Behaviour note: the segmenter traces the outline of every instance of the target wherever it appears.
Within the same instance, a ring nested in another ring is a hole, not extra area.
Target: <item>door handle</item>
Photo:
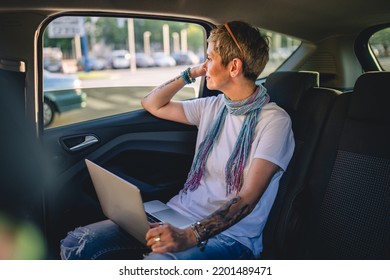
[[[84,138],[83,142],[80,143],[76,145],[67,148],[71,151],[76,151],[90,146],[99,141],[96,136],[90,135],[85,135]]]

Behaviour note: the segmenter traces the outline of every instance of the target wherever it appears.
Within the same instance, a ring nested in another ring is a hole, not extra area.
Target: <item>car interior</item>
[[[346,2],[334,0],[323,1],[287,0],[198,1],[178,0],[121,1],[105,0],[94,1],[2,0],[0,4],[0,60],[1,152],[0,171],[3,178],[0,189],[0,211],[18,220],[29,220],[40,229],[46,245],[44,259],[59,259],[60,242],[73,228],[104,219],[100,206],[85,164],[86,157],[139,187],[144,201],[155,199],[166,201],[179,191],[185,181],[194,156],[197,131],[195,127],[159,119],[140,109],[49,128],[43,125],[43,63],[44,31],[53,20],[62,16],[79,17],[110,17],[175,21],[199,25],[204,32],[204,46],[211,27],[232,20],[244,20],[260,28],[296,38],[301,42],[282,63],[257,81],[266,87],[271,99],[285,110],[291,117],[296,146],[293,157],[281,180],[278,193],[263,233],[263,252],[260,259],[281,260],[337,260],[341,259],[390,260],[390,111],[388,107],[390,100],[390,66],[384,63],[390,56],[390,1],[379,0],[367,1],[359,0]],[[369,42],[380,30],[387,30],[387,40],[383,41],[383,56],[379,55]],[[198,99],[221,93],[208,90],[205,79],[200,79]],[[177,65],[177,75],[184,69],[184,65]],[[87,106],[92,103],[93,98],[87,97]]]

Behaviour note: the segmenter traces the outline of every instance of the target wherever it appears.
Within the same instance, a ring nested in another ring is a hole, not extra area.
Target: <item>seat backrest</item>
[[[264,85],[266,87],[271,99],[271,101],[276,103],[285,110],[291,115],[294,115],[294,112],[297,111],[301,98],[308,89],[319,86],[319,73],[317,72],[301,71],[303,72],[291,71],[282,71],[280,72],[273,72],[268,76]]]
[[[341,95],[337,98],[320,140],[312,165],[309,171],[305,188],[300,194],[293,194],[292,201],[291,215],[298,218],[291,220],[286,220],[290,230],[286,235],[285,258],[312,259],[390,259],[390,113],[388,106],[390,102],[390,93],[388,89],[390,78],[390,72],[364,73],[357,81],[352,93]]]
[[[315,72],[275,72],[268,77],[265,84],[271,99],[288,112],[292,121],[292,125],[296,147],[291,161],[280,182],[278,193],[263,233],[263,258],[277,258],[282,255],[284,243],[284,238],[286,230],[286,223],[292,203],[291,199],[295,193],[299,193],[303,186],[305,177],[312,160],[316,146],[319,140],[321,131],[329,114],[329,109],[340,92],[333,90],[318,87],[319,74]]]
[[[0,186],[0,214],[3,213],[23,219],[35,220],[38,224],[43,224],[42,209],[42,188],[45,176],[47,170],[43,169],[43,154],[32,128],[28,126],[25,111],[25,82],[26,72],[19,70],[18,63],[0,58],[0,133],[1,137],[0,144],[0,153],[1,157],[0,166],[1,177]]]

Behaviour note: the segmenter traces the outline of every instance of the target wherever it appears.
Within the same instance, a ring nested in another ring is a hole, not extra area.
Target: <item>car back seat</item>
[[[306,221],[303,258],[318,259],[390,259],[390,124],[390,94],[389,90],[390,72],[373,72],[364,74],[357,80],[353,92],[340,100],[334,110],[334,118],[330,119],[325,130],[305,189],[303,213]]]
[[[271,101],[275,102],[289,113],[292,120],[292,126],[296,147],[291,161],[280,182],[278,194],[272,209],[266,226],[263,233],[263,245],[264,245],[262,257],[270,259],[279,258],[283,253],[285,242],[284,238],[290,225],[285,222],[292,220],[290,211],[294,202],[291,198],[296,196],[303,188],[305,175],[307,174],[316,147],[320,138],[320,134],[327,119],[331,107],[340,91],[329,89],[319,87],[319,74],[316,72],[299,72],[289,71],[287,72],[275,72],[269,75],[265,83],[267,89],[271,99]],[[283,219],[279,219],[280,216],[286,217]]]
[[[282,231],[283,236],[278,258],[287,259],[390,259],[390,253],[390,111],[388,107],[390,100],[388,86],[390,79],[390,72],[364,73],[357,81],[352,93],[344,94],[337,97],[324,129],[313,160],[305,178],[304,188],[299,192],[289,192],[285,200],[293,203],[284,204],[278,225],[287,224],[287,231]],[[294,188],[294,182],[289,181],[293,185],[287,188]],[[280,227],[275,231],[280,233]]]

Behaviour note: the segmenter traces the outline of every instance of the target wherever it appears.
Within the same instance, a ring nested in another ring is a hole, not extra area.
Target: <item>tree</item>
[[[103,41],[106,45],[111,45],[113,49],[127,49],[127,25],[126,21],[117,18],[101,17],[96,22],[96,27],[95,31],[96,39]]]
[[[378,54],[379,56],[388,57],[390,56],[390,52],[389,48],[390,44],[390,28],[385,28],[373,34],[373,35],[370,39],[370,44],[376,48],[377,48],[379,52]],[[378,47],[382,45],[382,48]]]
[[[60,48],[62,52],[68,56],[71,56],[72,52],[72,38],[50,38],[48,35],[48,33],[46,29],[43,35],[43,45],[45,48],[48,47],[56,47]]]

